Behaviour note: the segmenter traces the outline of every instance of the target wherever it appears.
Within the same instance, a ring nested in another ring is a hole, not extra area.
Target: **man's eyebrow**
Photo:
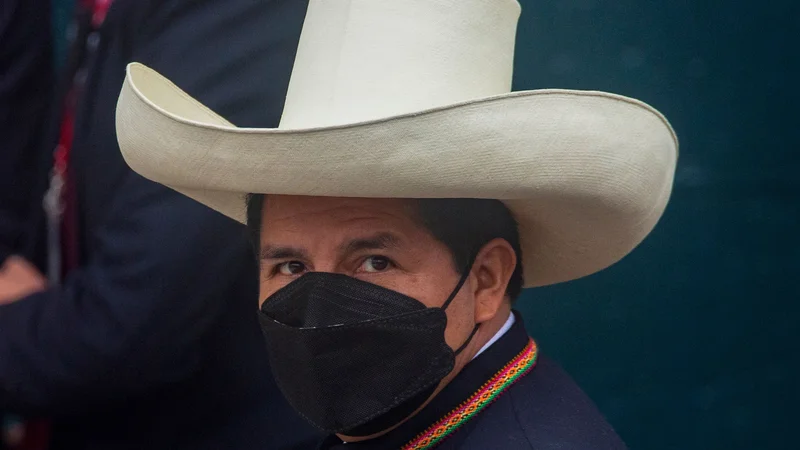
[[[279,246],[265,245],[260,252],[260,260],[277,259],[289,259],[308,260],[308,254],[305,249],[285,246]]]
[[[342,244],[339,248],[340,253],[347,254],[365,250],[376,250],[396,248],[402,240],[397,235],[387,232],[382,232],[368,237],[354,239],[346,243]]]

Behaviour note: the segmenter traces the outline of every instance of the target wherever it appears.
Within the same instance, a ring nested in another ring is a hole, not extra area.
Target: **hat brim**
[[[117,136],[125,161],[142,176],[172,188],[244,224],[247,193],[376,198],[486,198],[502,200],[516,217],[520,230],[526,287],[542,286],[579,278],[606,268],[628,254],[651,231],[662,214],[670,196],[677,158],[678,140],[666,119],[652,107],[633,99],[602,92],[559,90],[522,91],[379,120],[323,128],[287,129],[236,128],[151,69],[136,63],[129,65],[117,107]]]

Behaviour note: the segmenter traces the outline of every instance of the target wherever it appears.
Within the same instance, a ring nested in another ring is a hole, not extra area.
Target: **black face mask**
[[[261,307],[259,317],[267,345],[273,374],[280,389],[294,409],[314,425],[324,431],[354,436],[366,436],[386,429],[406,418],[427,400],[444,377],[452,371],[456,356],[471,340],[478,328],[477,324],[463,345],[454,352],[445,342],[444,334],[447,322],[445,310],[465,282],[469,271],[465,271],[457,286],[441,307],[430,308],[417,300],[394,291],[344,275],[318,272],[303,275],[268,298]]]

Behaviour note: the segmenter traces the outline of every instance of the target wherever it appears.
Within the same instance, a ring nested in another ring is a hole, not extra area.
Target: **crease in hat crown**
[[[306,13],[279,129],[297,129],[354,123],[409,113],[510,92],[516,31],[521,8],[517,0],[311,0]]]

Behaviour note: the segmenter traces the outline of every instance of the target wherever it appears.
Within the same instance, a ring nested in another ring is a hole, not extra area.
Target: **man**
[[[668,123],[657,111],[635,100],[598,92],[552,91],[509,92],[518,4],[514,1],[448,0],[312,0],[307,12],[279,129],[238,129],[144,65],[130,65],[117,110],[118,139],[127,162],[142,175],[169,186],[250,226],[260,249],[261,322],[277,383],[291,405],[312,424],[329,433],[321,449],[556,449],[619,449],[625,446],[584,395],[553,363],[541,356],[511,305],[523,286],[541,286],[578,278],[608,267],[633,249],[654,226],[667,204],[675,168],[678,143]]]
[[[117,148],[113,113],[128,61],[144,61],[173,76],[177,83],[241,124],[274,124],[278,121],[306,6],[296,0],[251,1],[247,0],[116,0],[82,1],[73,67],[80,65],[71,93],[78,92],[74,129],[58,117],[53,128],[69,131],[52,138],[42,174],[49,173],[57,140],[59,158],[68,153],[65,186],[75,183],[75,198],[65,197],[62,206],[65,225],[74,213],[75,241],[65,232],[63,241],[78,250],[77,261],[60,286],[36,284],[41,275],[17,255],[6,260],[0,275],[0,410],[49,419],[53,449],[223,449],[295,448],[315,439],[313,431],[286,403],[272,379],[262,337],[253,311],[257,304],[257,269],[247,237],[235,222],[130,171]]]

